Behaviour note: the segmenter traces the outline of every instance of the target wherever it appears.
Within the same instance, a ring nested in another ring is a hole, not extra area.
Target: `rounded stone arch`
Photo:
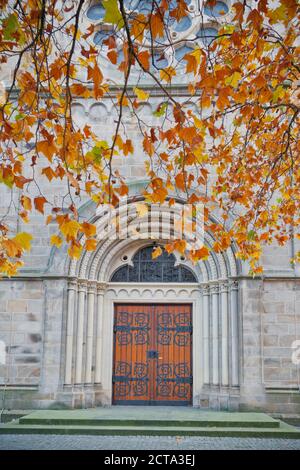
[[[126,239],[114,239],[115,230],[113,228],[110,232],[107,228],[109,214],[102,210],[90,220],[96,225],[98,235],[106,229],[106,238],[98,240],[98,246],[94,252],[84,252],[82,256],[79,260],[70,260],[67,270],[69,276],[92,281],[108,282],[112,271],[108,268],[113,263],[114,257],[119,256],[122,250],[130,249],[131,246],[140,247],[150,243],[144,236],[146,231],[149,231],[149,224],[147,218],[141,218],[140,227],[139,240],[134,241]],[[199,262],[196,266],[189,265],[191,269],[195,274],[199,282],[204,282],[223,280],[237,276],[240,269],[239,263],[235,256],[235,250],[232,245],[225,252],[219,253],[215,253],[212,249],[207,260]],[[166,223],[161,224],[157,218],[152,224],[150,230],[161,235],[163,239],[167,239],[167,234],[170,233],[170,224]],[[212,248],[215,241],[211,233],[205,232],[205,243],[208,247]],[[141,198],[133,197],[128,202],[130,207],[131,202],[133,205]],[[120,210],[120,220],[129,213],[123,214]],[[158,209],[159,213],[165,209]],[[173,236],[176,238],[176,231]]]

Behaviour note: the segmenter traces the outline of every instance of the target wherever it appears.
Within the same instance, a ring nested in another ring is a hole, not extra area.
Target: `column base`
[[[65,404],[68,408],[75,409],[82,409],[93,408],[98,406],[102,406],[102,385],[95,385],[85,384],[87,385],[82,385],[64,386],[63,390],[57,394],[57,404]]]
[[[199,397],[199,407],[205,409],[219,411],[239,411],[240,397],[239,388],[228,387],[224,387],[205,385]]]

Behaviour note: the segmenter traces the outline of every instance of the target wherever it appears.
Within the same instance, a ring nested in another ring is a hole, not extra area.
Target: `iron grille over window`
[[[111,282],[153,282],[196,283],[197,279],[190,269],[184,266],[175,266],[176,257],[172,254],[168,254],[165,250],[157,259],[152,259],[153,246],[149,246],[138,251],[133,258],[133,266],[125,265],[121,267],[112,275]]]

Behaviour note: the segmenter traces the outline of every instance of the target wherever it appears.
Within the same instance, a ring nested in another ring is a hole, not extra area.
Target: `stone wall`
[[[241,337],[241,409],[263,409],[271,412],[294,413],[300,413],[299,364],[294,364],[292,358],[294,341],[300,338],[300,280],[280,279],[273,278],[264,280],[243,280],[241,284],[240,297],[241,325],[240,329]]]
[[[46,407],[56,401],[56,396],[60,386],[61,368],[63,357],[63,321],[65,281],[61,279],[57,280],[21,279],[15,281],[3,280],[0,284],[0,340],[5,343],[6,351],[6,363],[0,365],[0,407],[17,408]]]
[[[1,336],[1,340],[5,342],[7,349],[6,365],[0,365],[0,377],[1,383],[7,383],[10,385],[38,385],[40,380],[42,351],[43,347],[42,339],[43,327],[44,295],[44,289],[43,282],[38,280],[29,282],[21,281],[2,281],[0,284],[0,294],[1,298],[0,309],[1,321],[0,326]]]

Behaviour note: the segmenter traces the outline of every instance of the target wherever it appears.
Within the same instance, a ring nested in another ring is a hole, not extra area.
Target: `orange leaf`
[[[257,9],[252,9],[247,18],[247,22],[248,22],[252,23],[255,28],[260,29],[261,23],[262,25],[263,18]]]
[[[71,93],[76,96],[80,96],[85,98],[89,98],[91,95],[91,93],[89,89],[85,86],[81,84],[72,84],[70,88]]]
[[[153,156],[155,149],[154,145],[150,137],[146,135],[145,136],[143,142],[143,147],[145,151],[149,156]]]
[[[44,196],[42,196],[34,198],[34,203],[35,209],[43,214],[44,214],[44,204],[48,202],[47,201]]]
[[[239,21],[240,23],[242,22],[245,8],[245,4],[241,2],[237,2],[232,5],[236,12],[236,14],[234,18],[233,17],[233,21]]]
[[[97,245],[97,240],[95,239],[87,239],[85,245],[85,249],[88,251],[94,251],[96,249]]]
[[[116,50],[110,50],[107,54],[107,56],[111,63],[115,65],[117,64],[117,61],[118,55]]]
[[[96,235],[96,226],[92,224],[85,222],[84,221],[81,225],[81,229],[82,231],[86,236],[87,237],[92,237]]]
[[[197,250],[195,250],[192,254],[192,258],[195,260],[193,261],[203,260],[207,259],[209,256],[209,250],[207,249],[208,248],[204,246]]]
[[[54,177],[55,179],[56,175],[54,171],[53,171],[51,167],[47,167],[42,169],[42,174],[45,174],[49,181],[51,181]]]
[[[103,90],[100,86],[103,80],[103,75],[97,63],[96,63],[94,67],[93,68],[89,66],[88,69],[88,80],[92,80],[94,85],[94,95],[96,99],[97,99],[103,96]]]
[[[30,211],[32,210],[32,206],[31,199],[28,197],[24,195],[22,195],[21,198],[21,203],[23,207],[26,211]]]
[[[230,106],[229,95],[229,87],[228,87],[221,89],[219,92],[218,98],[216,102],[217,107],[221,110],[225,110],[223,109],[227,106]]]
[[[151,34],[153,38],[156,38],[157,36],[163,38],[164,36],[165,31],[164,28],[164,23],[163,18],[160,12],[151,15],[150,20],[150,26]]]
[[[137,57],[138,57],[138,60],[144,69],[148,71],[150,66],[150,60],[149,62],[150,56],[150,55],[148,51],[142,51],[144,52],[140,52]]]
[[[180,190],[184,191],[185,189],[185,178],[183,173],[178,173],[180,174],[177,174],[175,178],[176,184],[176,185]]]
[[[1,242],[2,246],[5,250],[8,256],[13,258],[16,257],[20,257],[22,253],[22,250],[20,244],[15,242],[14,240],[6,239],[8,240],[4,240]]]
[[[182,240],[175,240],[174,245],[175,250],[179,251],[182,254],[184,254],[186,247],[186,241]]]
[[[125,156],[127,156],[129,152],[130,153],[132,154],[134,150],[132,143],[132,141],[128,139],[127,139],[123,146],[123,152]]]
[[[193,139],[197,136],[197,129],[194,127],[186,127],[181,129],[180,128],[179,135],[182,140],[184,140],[189,143],[192,143]]]
[[[38,142],[36,148],[37,148],[37,152],[41,152],[46,156],[49,161],[53,161],[52,160],[53,155],[57,152],[57,149],[54,143],[53,144],[53,140],[51,141],[45,140],[47,141],[42,141]]]

